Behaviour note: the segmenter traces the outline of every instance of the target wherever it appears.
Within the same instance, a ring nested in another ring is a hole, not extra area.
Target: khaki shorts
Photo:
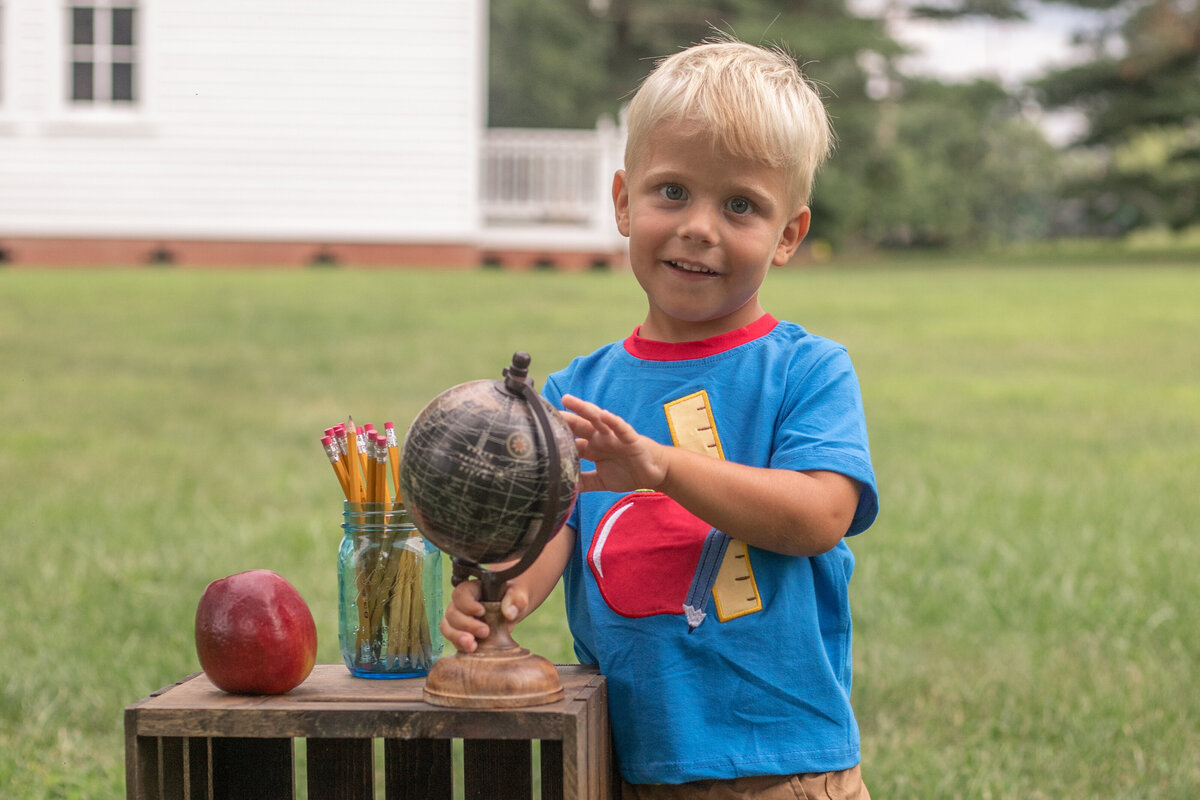
[[[856,766],[847,770],[824,773],[810,773],[787,776],[760,776],[721,780],[705,780],[676,785],[660,784],[631,784],[621,781],[621,800],[871,800],[862,778],[860,767]]]

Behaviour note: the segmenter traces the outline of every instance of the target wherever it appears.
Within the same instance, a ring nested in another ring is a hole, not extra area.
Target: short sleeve
[[[870,453],[865,416],[859,383],[849,356],[841,346],[834,346],[804,369],[789,374],[788,388],[775,434],[776,439],[771,458],[771,467],[784,469],[831,471],[846,475],[861,484],[860,498],[848,535],[865,531],[878,515],[878,494]]]

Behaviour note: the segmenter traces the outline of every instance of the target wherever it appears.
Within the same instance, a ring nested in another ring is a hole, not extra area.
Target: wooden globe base
[[[426,679],[423,695],[425,702],[438,706],[464,708],[513,708],[546,704],[561,700],[564,694],[556,669],[548,660],[521,647],[512,639],[500,610],[500,602],[485,602],[484,620],[489,628],[489,636],[479,642],[476,651],[470,654],[459,653],[439,659],[431,669]]]

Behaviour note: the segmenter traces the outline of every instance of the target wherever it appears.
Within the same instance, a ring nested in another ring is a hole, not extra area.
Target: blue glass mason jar
[[[344,663],[354,676],[366,678],[398,678],[425,675],[441,654],[444,643],[439,627],[442,614],[442,570],[441,553],[420,534],[402,503],[344,503],[343,536],[338,558],[339,604],[339,642]]]

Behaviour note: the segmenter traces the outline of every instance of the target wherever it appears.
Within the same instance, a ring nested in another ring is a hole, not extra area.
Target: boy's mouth
[[[717,275],[717,272],[703,265],[682,261],[670,260],[666,260],[665,263],[672,268],[681,270],[689,273],[705,275]]]

